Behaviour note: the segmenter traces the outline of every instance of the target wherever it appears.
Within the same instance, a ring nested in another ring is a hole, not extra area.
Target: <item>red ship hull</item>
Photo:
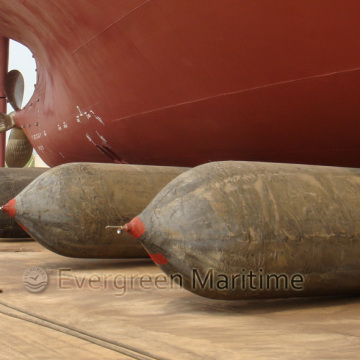
[[[23,110],[18,112],[15,119],[43,160],[50,166],[75,161],[110,162],[186,166],[193,166],[210,161],[225,160],[248,160],[360,167],[360,49],[359,0],[256,1],[234,0],[123,0],[101,1],[77,0],[72,2],[65,0],[0,0],[0,35],[14,39],[26,45],[33,53],[37,62],[38,80],[33,97]]]

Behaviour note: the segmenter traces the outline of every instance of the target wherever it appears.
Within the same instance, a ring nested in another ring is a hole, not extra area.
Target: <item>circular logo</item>
[[[22,279],[24,288],[30,292],[35,293],[41,292],[41,291],[45,289],[48,283],[48,276],[46,272],[43,268],[39,267],[31,267],[27,269],[26,269],[23,275]]]

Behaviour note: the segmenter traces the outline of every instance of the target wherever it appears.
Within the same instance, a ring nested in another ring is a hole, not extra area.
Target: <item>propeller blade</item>
[[[5,93],[8,100],[11,105],[14,109],[16,111],[20,110],[22,105],[24,93],[24,79],[22,73],[17,70],[12,70],[7,73],[4,86],[5,88]]]
[[[15,125],[14,116],[15,112],[13,112],[9,114],[0,113],[0,133],[6,132],[8,130],[14,127]]]
[[[33,150],[33,148],[30,143],[25,134],[21,129],[14,127],[11,131],[7,144],[5,155],[5,159],[7,166],[12,168],[15,167],[23,167],[27,164],[31,157]]]

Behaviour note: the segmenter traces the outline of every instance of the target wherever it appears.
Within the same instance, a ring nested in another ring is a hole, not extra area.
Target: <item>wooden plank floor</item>
[[[107,359],[150,358],[161,359],[292,359],[296,358],[319,359],[360,359],[360,298],[329,298],[252,301],[216,301],[199,297],[162,281],[162,272],[149,260],[103,260],[69,259],[49,252],[36,243],[27,241],[0,240],[0,247],[0,313],[0,359],[63,359],[68,358],[87,359],[100,358]],[[22,276],[25,270],[33,266],[40,266],[48,272],[49,285],[42,293],[30,293],[23,287]],[[60,323],[63,329],[82,331],[89,336],[86,340],[78,338],[76,334],[68,334],[30,321],[40,321],[36,316],[44,317],[47,324]],[[143,283],[144,290],[139,282],[140,277],[147,275],[151,281]],[[89,342],[100,337],[106,341],[100,344]],[[100,281],[90,283],[88,279],[92,276]],[[122,288],[124,278],[127,285],[126,293]],[[104,348],[104,344],[110,344],[114,349]],[[154,284],[156,276],[159,280],[158,287]],[[130,355],[126,353],[130,348]]]

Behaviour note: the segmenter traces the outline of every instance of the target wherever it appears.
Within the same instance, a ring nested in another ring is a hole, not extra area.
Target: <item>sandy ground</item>
[[[227,359],[292,359],[296,358],[319,359],[360,359],[360,298],[327,298],[245,301],[218,301],[201,298],[165,281],[161,271],[149,260],[100,260],[70,259],[52,253],[32,241],[0,240],[0,325],[1,329],[0,346],[0,359],[62,359],[66,358],[89,359]],[[29,268],[41,266],[46,271],[49,281],[47,287],[40,293],[31,293],[24,288],[22,280],[23,273]],[[86,338],[79,338],[79,334]]]

